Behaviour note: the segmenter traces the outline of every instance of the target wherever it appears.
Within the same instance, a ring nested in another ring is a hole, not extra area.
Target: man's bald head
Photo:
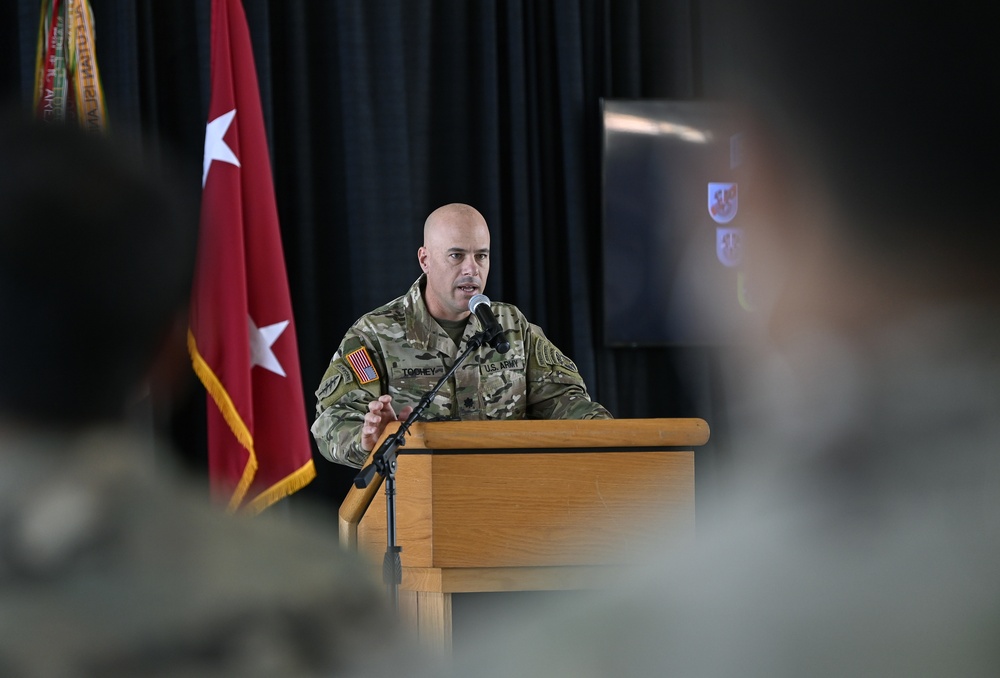
[[[429,214],[425,221],[423,234],[424,246],[428,246],[428,240],[439,236],[450,228],[457,227],[467,229],[480,227],[488,232],[487,222],[481,213],[472,206],[462,203],[451,203],[439,207]]]
[[[427,218],[424,225],[424,244],[418,251],[418,261],[427,278],[424,298],[432,317],[444,320],[458,320],[468,315],[468,302],[471,297],[483,291],[489,270],[490,233],[485,219],[479,211],[467,204],[451,203],[435,209]]]

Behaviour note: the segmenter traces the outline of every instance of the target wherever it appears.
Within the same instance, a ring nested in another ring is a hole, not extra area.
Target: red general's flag
[[[194,369],[208,392],[208,455],[213,496],[228,503],[229,509],[258,512],[309,483],[315,477],[297,351],[297,341],[285,268],[259,91],[248,28],[240,0],[213,0],[211,26],[211,93],[205,143],[199,251],[193,291],[188,341]]]

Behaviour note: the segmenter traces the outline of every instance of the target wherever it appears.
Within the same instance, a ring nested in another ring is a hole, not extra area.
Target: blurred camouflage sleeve
[[[527,358],[528,404],[527,417],[531,419],[609,419],[613,416],[600,404],[592,401],[575,363],[548,339],[537,325],[530,324],[526,339],[529,347]]]
[[[384,393],[384,376],[386,372],[382,356],[364,336],[352,328],[332,358],[317,390],[316,418],[311,429],[321,454],[330,461],[358,468],[362,467],[368,455],[360,446],[361,430],[369,402]]]

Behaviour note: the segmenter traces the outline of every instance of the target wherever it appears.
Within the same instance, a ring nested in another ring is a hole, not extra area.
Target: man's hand
[[[368,406],[369,412],[365,415],[361,438],[361,447],[366,452],[371,452],[384,430],[387,424],[393,421],[405,421],[413,411],[413,406],[406,406],[397,414],[391,405],[392,397],[388,395],[382,395],[377,399],[370,402]]]

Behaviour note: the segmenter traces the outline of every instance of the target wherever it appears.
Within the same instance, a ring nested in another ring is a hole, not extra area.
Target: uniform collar
[[[406,337],[411,337],[414,342],[454,357],[457,348],[447,333],[430,314],[423,296],[423,292],[426,286],[426,274],[421,274],[403,298]],[[467,339],[473,332],[467,327],[463,339]]]

